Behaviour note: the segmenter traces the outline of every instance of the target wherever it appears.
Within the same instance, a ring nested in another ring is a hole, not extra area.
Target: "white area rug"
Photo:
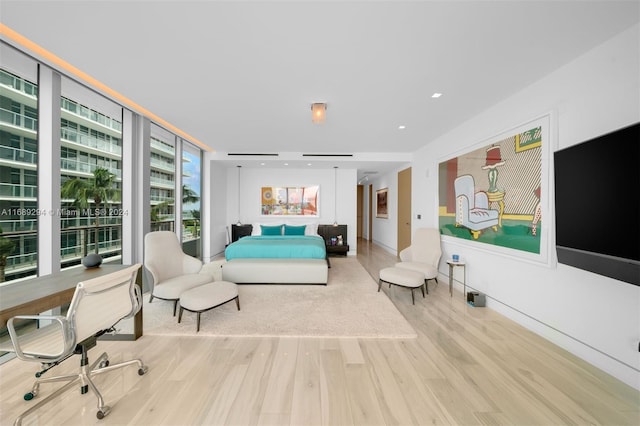
[[[378,285],[356,259],[348,258],[332,258],[328,285],[238,285],[241,311],[233,301],[212,310],[202,313],[200,333],[196,333],[196,314],[184,310],[181,324],[172,315],[173,302],[154,299],[153,303],[148,303],[149,296],[145,294],[144,315],[144,334],[153,335],[267,336],[390,338],[416,338],[416,332],[396,308],[384,292],[377,293]]]

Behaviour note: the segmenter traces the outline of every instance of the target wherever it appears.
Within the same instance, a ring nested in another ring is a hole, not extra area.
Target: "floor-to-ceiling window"
[[[37,203],[38,105],[37,64],[27,58],[16,57],[4,58],[0,70],[0,282],[36,275],[37,271],[37,233],[38,207]],[[15,53],[3,50],[2,55],[15,55]]]
[[[149,160],[150,174],[150,231],[157,231],[162,230],[176,232],[181,238],[184,252],[198,258],[202,258],[201,220],[200,216],[201,206],[201,165],[202,151],[198,148],[152,122],[150,136],[150,156]]]
[[[165,230],[166,231],[176,231],[175,220],[176,169],[175,154],[176,136],[168,132],[153,123],[151,126],[150,149],[150,156],[149,160],[150,168],[150,193],[151,231]]]
[[[122,245],[122,217],[125,213],[122,209],[121,199],[122,189],[122,107],[92,92],[88,89],[64,77],[62,83],[62,95],[60,100],[61,114],[61,162],[60,166],[61,178],[61,268],[79,264],[84,256],[90,253],[98,253],[105,261],[121,263]]]
[[[200,215],[201,211],[201,159],[202,154],[201,150],[190,144],[182,140],[182,239],[183,251],[188,254],[198,258],[202,258],[201,219]]]

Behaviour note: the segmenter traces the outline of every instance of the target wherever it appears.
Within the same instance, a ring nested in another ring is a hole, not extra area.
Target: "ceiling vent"
[[[227,156],[271,156],[276,157],[280,155],[276,153],[275,153],[227,153]]]
[[[353,154],[302,154],[303,157],[353,157]]]

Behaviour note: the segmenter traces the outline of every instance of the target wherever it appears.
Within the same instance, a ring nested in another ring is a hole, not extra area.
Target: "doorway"
[[[412,197],[411,196],[412,192],[411,167],[398,172],[398,204],[397,209],[398,213],[397,228],[397,252],[399,256],[401,250],[411,245],[411,218],[412,204],[411,206]]]

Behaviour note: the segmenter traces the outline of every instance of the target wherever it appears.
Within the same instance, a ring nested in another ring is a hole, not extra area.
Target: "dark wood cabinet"
[[[349,250],[347,234],[347,225],[322,225],[318,225],[318,233],[325,241],[327,253],[329,255],[344,255],[346,256]],[[343,245],[339,245],[337,244],[338,236],[342,236]],[[335,241],[331,239],[335,237]]]
[[[234,224],[232,226],[232,241],[230,242],[234,242],[241,238],[246,236],[250,236],[252,232],[252,228],[253,228],[251,224],[244,224],[240,225]]]

